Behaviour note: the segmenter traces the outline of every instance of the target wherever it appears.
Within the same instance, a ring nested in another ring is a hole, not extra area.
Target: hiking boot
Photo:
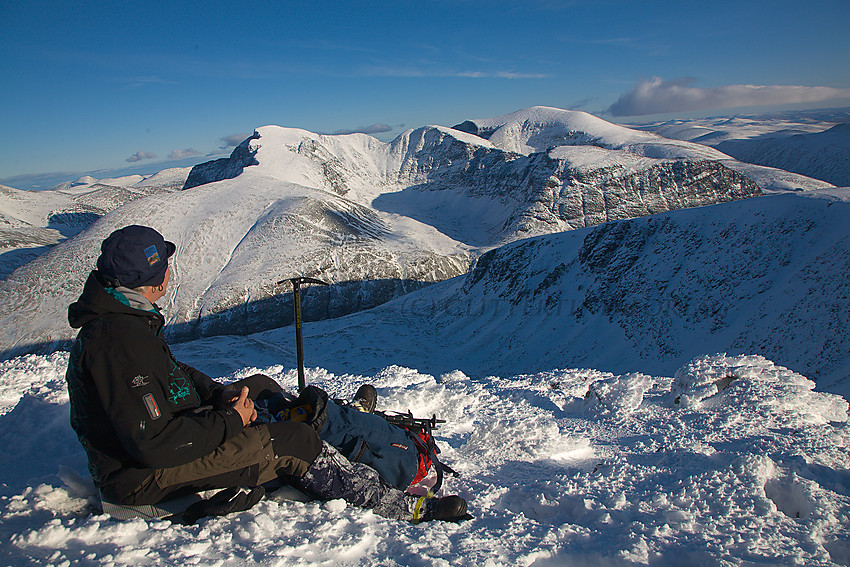
[[[354,399],[349,405],[358,410],[365,413],[373,413],[376,407],[377,401],[377,392],[375,387],[369,384],[362,384],[356,392]]]
[[[467,512],[467,504],[464,499],[456,495],[439,498],[433,497],[424,497],[420,498],[416,505],[416,510],[414,513],[414,523],[433,520],[456,522],[470,518]]]

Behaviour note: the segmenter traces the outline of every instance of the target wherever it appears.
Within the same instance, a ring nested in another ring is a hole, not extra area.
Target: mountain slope
[[[824,132],[809,134],[798,134],[786,137],[762,137],[746,140],[727,140],[716,145],[717,149],[726,153],[741,161],[779,168],[823,180],[838,186],[850,186],[850,123],[836,125]]]
[[[850,206],[850,191],[845,189],[816,194],[784,194],[656,215],[520,241],[485,253],[468,275],[432,286],[363,313],[310,325],[304,332],[307,363],[338,372],[373,372],[393,363],[436,374],[458,369],[475,378],[492,374],[536,372],[555,367],[590,367],[621,374],[640,369],[666,376],[700,352],[759,353],[817,380],[819,388],[850,395],[850,342],[850,292],[845,275],[850,268],[850,236],[845,229]],[[265,364],[293,358],[291,328],[253,336],[250,347],[226,338],[193,347],[207,353],[246,348]]]
[[[187,167],[183,170],[166,170],[145,178],[137,175],[121,178],[97,180],[90,177],[83,177],[74,182],[64,183],[49,191],[25,191],[0,185],[0,278],[4,278],[17,268],[26,264],[41,255],[60,242],[77,234],[92,224],[101,216],[125,204],[148,195],[171,191],[179,188],[189,171]]]
[[[377,213],[327,192],[278,181],[252,171],[244,178],[213,183],[185,191],[148,197],[128,204],[101,218],[89,229],[13,273],[0,289],[0,297],[5,306],[3,333],[5,349],[16,344],[18,349],[49,348],[76,335],[66,322],[66,306],[75,299],[100,250],[100,243],[113,229],[130,224],[148,224],[179,245],[171,263],[175,272],[167,295],[162,301],[170,327],[167,334],[175,340],[224,332],[248,332],[291,323],[292,310],[286,288],[275,283],[296,275],[310,275],[332,283],[323,312],[304,316],[336,316],[372,306],[403,291],[466,272],[470,259],[466,249],[428,227],[405,219]],[[63,278],[55,277],[57,266],[63,266]]]
[[[840,186],[850,185],[850,163],[847,156],[850,151],[850,135],[847,128],[850,123],[850,108],[800,111],[789,111],[769,114],[670,121],[634,127],[653,132],[668,138],[691,141],[713,147],[744,162],[803,174],[796,179],[786,174],[781,174],[783,178],[773,182],[788,189],[810,188],[811,182],[805,180],[804,176]],[[733,164],[729,164],[755,180],[764,188],[770,188],[771,183],[759,175],[759,167],[745,170]]]

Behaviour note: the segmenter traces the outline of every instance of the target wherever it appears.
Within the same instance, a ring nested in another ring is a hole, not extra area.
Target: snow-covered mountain
[[[850,189],[775,195],[618,222],[515,242],[484,254],[469,274],[415,292],[364,313],[317,323],[304,330],[306,361],[334,372],[373,373],[393,363],[437,375],[457,369],[473,377],[543,371],[556,367],[589,367],[618,374],[638,371],[669,375],[688,360],[707,352],[760,354],[816,380],[820,388],[850,396],[850,292],[845,275],[850,269],[850,235],[845,228],[850,209]],[[248,362],[237,353],[251,350],[254,362],[265,365],[295,360],[291,327],[255,335],[246,347],[241,338],[210,338],[200,357],[188,356],[199,363],[211,352],[222,353],[234,366],[211,369],[219,375],[234,371]],[[321,301],[315,296],[306,296],[304,304]]]
[[[233,178],[254,166],[277,179],[319,188],[381,211],[415,218],[470,246],[488,247],[526,237],[679,208],[726,201],[760,194],[754,183],[710,159],[729,157],[695,143],[671,142],[674,147],[685,146],[686,150],[668,150],[668,142],[657,136],[616,126],[585,113],[535,107],[506,118],[524,123],[526,115],[547,115],[551,119],[537,128],[539,134],[564,143],[547,148],[528,148],[527,130],[515,135],[516,143],[497,147],[480,137],[453,129],[431,126],[407,131],[387,145],[365,135],[323,136],[301,130],[265,127],[234,151],[231,157],[195,167],[186,187]],[[592,142],[611,129],[630,133],[642,142],[604,149]],[[575,147],[572,121],[584,127],[585,147]],[[524,152],[513,151],[522,144]]]
[[[545,151],[553,147],[566,145],[593,146],[623,151],[630,156],[634,155],[654,158],[703,159],[715,160],[753,180],[764,191],[807,190],[831,187],[833,184],[781,169],[740,161],[710,147],[706,139],[716,139],[706,133],[736,135],[746,132],[754,136],[758,132],[773,132],[777,129],[753,119],[742,124],[736,119],[726,119],[723,124],[711,123],[711,127],[695,122],[679,120],[660,124],[646,125],[633,129],[613,124],[586,113],[542,107],[534,107],[500,117],[480,120],[470,120],[456,126],[456,128],[481,135],[500,147],[520,152]]]
[[[65,309],[77,294],[98,253],[100,241],[114,229],[132,223],[152,225],[179,246],[173,262],[176,273],[164,304],[172,341],[223,333],[249,333],[291,322],[290,295],[277,282],[296,275],[318,277],[335,285],[322,291],[321,308],[304,310],[307,320],[342,315],[374,306],[427,284],[463,274],[481,251],[523,238],[688,207],[718,203],[761,194],[755,182],[712,158],[723,155],[696,144],[669,143],[660,137],[619,127],[583,113],[536,107],[503,119],[502,133],[494,137],[508,150],[469,132],[437,126],[409,130],[389,144],[363,134],[327,136],[291,128],[261,127],[227,158],[194,167],[186,176],[165,172],[157,177],[130,180],[120,189],[136,195],[145,188],[156,194],[122,203],[88,229],[12,273],[0,286],[0,351],[11,354],[53,347],[75,335],[65,322]],[[102,203],[117,192],[100,184],[76,190],[75,201],[98,197]],[[529,130],[529,116],[546,117]],[[532,146],[543,137],[554,147]],[[183,178],[183,191],[169,191]],[[578,137],[592,146],[576,146]]]
[[[730,117],[670,121],[646,125],[638,127],[674,139],[695,142],[716,148],[740,161],[779,169],[800,174],[840,186],[850,186],[850,109],[844,108]]]
[[[12,271],[43,254],[53,246],[91,226],[99,217],[129,202],[149,195],[178,190],[184,183],[191,168],[168,169],[146,178],[138,175],[98,180],[85,175],[74,182],[66,182],[49,191],[26,191],[0,185],[0,279],[7,277]]]
[[[258,174],[247,180],[229,180],[175,193],[154,196],[129,203],[100,219],[89,229],[11,274],[0,291],[10,308],[4,312],[6,348],[22,340],[31,345],[45,344],[74,336],[64,319],[69,301],[73,301],[99,253],[101,240],[117,227],[137,223],[150,224],[180,246],[172,260],[174,274],[168,296],[161,302],[170,325],[169,336],[175,340],[224,332],[247,332],[288,324],[293,316],[289,296],[276,298],[290,290],[276,283],[286,277],[304,274],[321,277],[334,284],[324,308],[336,316],[361,308],[371,307],[378,297],[390,298],[425,281],[439,281],[467,271],[470,256],[462,246],[427,227],[404,218],[381,214],[321,190],[282,182]],[[62,267],[62,277],[56,277],[58,265]],[[305,309],[305,317],[314,315]]]
[[[564,110],[548,107],[533,107],[495,118],[468,120],[454,127],[487,139],[497,147],[525,155],[547,151],[560,146],[590,146],[623,151],[640,156],[658,159],[677,158],[696,160],[721,160],[729,158],[720,152],[702,145],[680,140],[665,138],[654,134],[617,125],[585,112]]]
[[[808,134],[797,134],[785,137],[762,137],[746,140],[728,140],[717,144],[716,148],[732,156],[741,161],[778,168],[823,180],[838,186],[850,186],[850,123],[836,125],[823,132]]]

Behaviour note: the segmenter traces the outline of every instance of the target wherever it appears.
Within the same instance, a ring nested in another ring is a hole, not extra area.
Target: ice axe
[[[296,334],[296,346],[298,373],[298,387],[300,393],[306,386],[303,354],[302,331],[302,321],[300,297],[300,293],[301,285],[306,284],[331,285],[323,281],[317,279],[306,277],[297,277],[279,281],[278,285],[285,283],[287,281],[291,282],[293,286],[294,302],[294,311]]]

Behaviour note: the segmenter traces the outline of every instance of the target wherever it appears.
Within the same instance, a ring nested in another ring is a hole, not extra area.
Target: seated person
[[[86,452],[92,477],[105,499],[124,505],[154,504],[186,493],[233,487],[256,487],[280,477],[318,500],[341,499],[389,518],[412,521],[457,520],[466,515],[466,502],[458,496],[416,497],[386,483],[371,466],[350,462],[320,438],[312,427],[299,421],[258,422],[253,400],[269,394],[262,386],[241,385],[238,393],[175,359],[160,333],[165,322],[155,302],[165,296],[171,273],[168,261],[177,247],[151,228],[134,225],[114,231],[101,245],[101,254],[78,300],[69,306],[69,323],[80,330],[71,350],[66,378],[71,404],[71,424]]]

